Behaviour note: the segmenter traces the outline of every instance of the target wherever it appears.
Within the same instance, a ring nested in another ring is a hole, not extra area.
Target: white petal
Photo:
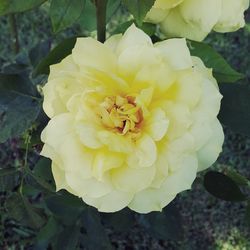
[[[79,68],[75,63],[73,60],[73,59],[72,55],[68,55],[70,56],[65,57],[61,62],[50,66],[50,73],[48,79],[48,81],[52,80],[55,78],[62,77],[62,75],[66,75],[71,74],[77,72],[79,72]]]
[[[193,65],[190,53],[186,43],[186,39],[169,39],[164,41],[156,43],[154,46],[162,53],[162,55],[165,59],[174,69],[179,70],[190,68],[193,66]]]
[[[74,191],[80,197],[87,195],[88,196],[94,198],[98,198],[109,193],[112,189],[111,185],[106,182],[102,182],[94,178],[86,179],[81,178],[81,177],[78,172],[74,172],[70,171],[65,173],[65,178],[67,183]]]
[[[214,28],[215,31],[220,32],[230,32],[235,31],[244,26],[245,24],[244,15],[244,11],[248,9],[249,5],[249,0],[222,0],[222,12],[220,17]]]
[[[65,137],[67,134],[72,133],[73,130],[74,118],[72,115],[65,113],[54,117],[51,119],[41,134],[41,140],[56,150],[60,147],[60,145],[64,143]]]
[[[128,166],[124,165],[126,166],[116,169],[112,169],[111,174],[112,182],[116,188],[116,189],[127,192],[135,193],[140,191],[148,187],[151,183],[154,178],[155,172],[155,166],[153,166],[146,168],[132,168]]]
[[[138,47],[143,46],[151,46],[152,48],[152,42],[149,36],[140,29],[138,29],[133,23],[126,31],[124,34],[117,47],[117,54],[119,54],[130,47],[134,47],[134,46]]]
[[[102,145],[102,144],[99,140],[96,132],[100,130],[100,126],[99,128],[98,125],[85,121],[87,122],[80,121],[82,122],[78,122],[75,126],[76,131],[82,143],[87,147],[94,149],[100,148]]]
[[[219,119],[215,119],[213,123],[211,124],[212,134],[210,138],[205,144],[198,152],[197,154],[199,163],[199,167],[198,170],[201,171],[207,168],[213,164],[215,162],[219,155],[222,150],[222,146],[224,141],[224,135],[222,127],[218,120]]]
[[[72,51],[72,55],[75,62],[77,64],[80,66],[85,67],[96,68],[96,69],[109,72],[110,71],[115,71],[116,67],[116,58],[114,53],[108,47],[92,38],[78,38],[75,46]]]
[[[112,152],[108,150],[104,149],[102,149],[96,152],[94,161],[93,166],[93,175],[96,179],[101,180],[102,180],[103,176],[106,172],[107,171],[116,168],[120,168],[124,162],[125,158],[125,155],[121,153],[116,152]]]
[[[195,156],[190,155],[183,159],[183,166],[179,168],[179,170],[173,173],[167,177],[165,181],[160,188],[150,188],[143,190],[135,195],[132,201],[129,205],[129,208],[137,212],[142,213],[148,213],[154,211],[161,211],[163,207],[164,207],[172,201],[178,193],[187,189],[190,189],[193,182],[196,176],[197,166],[197,160]]]
[[[118,68],[119,72],[123,77],[129,81],[131,81],[138,71],[144,67],[150,65],[159,64],[161,61],[161,57],[159,51],[158,51],[152,47],[147,46],[143,45],[135,45],[127,48],[123,50],[118,59]]]
[[[105,45],[111,49],[114,53],[116,53],[117,47],[119,44],[122,38],[122,34],[118,34],[114,35],[107,39],[104,44]]]
[[[141,138],[136,141],[134,147],[134,151],[128,156],[127,163],[131,168],[141,168],[148,167],[152,166],[155,162],[157,157],[157,149],[155,143],[150,136],[144,134]]]
[[[149,119],[146,124],[145,129],[145,131],[154,139],[152,140],[158,141],[162,139],[166,133],[169,125],[169,120],[166,116],[166,113],[161,109],[159,108],[152,111]]]
[[[118,211],[122,209],[127,206],[132,199],[134,194],[122,192],[120,191],[114,190],[106,195],[96,199],[91,197],[85,196],[82,197],[83,201],[89,205],[93,206],[97,208],[99,212],[107,212],[109,213]]]

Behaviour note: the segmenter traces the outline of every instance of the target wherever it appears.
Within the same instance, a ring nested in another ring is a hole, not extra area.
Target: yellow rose
[[[199,58],[191,57],[185,39],[172,39],[153,44],[146,34],[133,25],[122,35],[114,35],[103,44],[91,38],[78,38],[72,53],[58,64],[51,66],[50,76],[44,88],[44,110],[51,119],[42,134],[42,141],[45,143],[41,154],[52,159],[52,170],[58,190],[63,188],[80,197],[88,204],[103,212],[115,212],[127,206],[133,210],[142,213],[161,210],[180,192],[190,188],[197,172],[210,166],[217,158],[221,150],[224,138],[222,127],[216,117],[219,111],[221,96],[211,70],[206,68]]]
[[[244,12],[249,6],[249,0],[156,0],[154,5],[147,15],[146,21],[154,23],[160,23],[160,27],[163,33],[170,37],[185,37],[194,40],[201,41],[213,30],[219,32],[231,32],[237,30],[245,25]]]

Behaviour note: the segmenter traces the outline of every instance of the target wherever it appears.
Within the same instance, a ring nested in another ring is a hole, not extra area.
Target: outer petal
[[[152,7],[149,12],[148,12],[146,16],[145,21],[148,22],[156,24],[161,22],[165,19],[169,12],[168,10],[154,7]]]
[[[73,131],[73,123],[74,119],[72,115],[67,113],[53,117],[55,118],[51,119],[45,129],[42,131],[41,138],[42,141],[50,146],[55,150],[59,148],[64,142],[65,138],[65,136]]]
[[[192,68],[192,70],[188,70],[186,71],[182,74],[180,73],[178,78],[176,82],[177,93],[176,94],[176,101],[188,105],[189,108],[192,109],[196,106],[199,101],[201,97],[202,89],[202,79],[203,81],[201,74],[197,74]]]
[[[171,10],[169,14],[166,18],[161,24],[161,28],[164,33],[168,36],[173,37],[184,37],[188,38],[192,40],[202,41],[212,29],[219,19],[221,12],[221,0],[186,0],[175,8]]]
[[[104,44],[105,45],[111,49],[114,53],[116,53],[117,47],[119,44],[122,38],[122,34],[115,34],[117,35],[113,35],[106,40]]]
[[[73,50],[72,51],[73,60],[80,66],[85,67],[96,68],[96,69],[109,72],[109,71],[113,71],[114,72],[116,68],[116,58],[114,53],[108,47],[92,38],[78,38],[75,46]]]
[[[109,213],[118,211],[122,209],[127,206],[132,199],[134,194],[122,192],[121,191],[113,190],[113,191],[104,196],[101,197],[97,199],[91,198],[87,196],[84,196],[82,197],[83,201],[89,205],[96,207],[100,212],[109,212]]]
[[[53,175],[56,185],[56,191],[60,191],[58,190],[63,189],[70,191],[69,192],[75,195],[77,195],[77,191],[76,193],[73,189],[72,190],[69,186],[66,181],[65,176],[65,172],[60,169],[56,164],[52,162],[52,171]]]
[[[166,180],[159,189],[155,188],[150,188],[143,190],[135,195],[134,199],[132,201],[128,207],[137,212],[142,213],[147,213],[153,211],[161,211],[163,207],[170,203],[178,193],[186,189],[190,189],[193,182],[196,176],[197,166],[197,160],[195,156],[190,155],[183,159],[183,166],[179,168],[179,170],[175,172],[168,176]]]
[[[131,193],[135,193],[140,191],[148,187],[151,183],[154,178],[155,172],[156,171],[155,166],[153,166],[146,168],[132,168],[128,166],[124,166],[124,167],[112,170],[111,174],[112,182],[116,188],[116,189],[127,192]]]
[[[131,81],[138,71],[144,67],[153,65],[158,64],[161,62],[161,56],[159,52],[152,47],[151,47],[144,45],[134,45],[136,46],[131,46],[126,49],[123,50],[118,59],[118,68],[119,72],[128,82]]]
[[[109,193],[112,189],[111,185],[107,182],[103,182],[95,179],[96,178],[82,179],[81,177],[77,171],[70,171],[65,173],[66,182],[74,191],[80,197],[87,195],[90,197],[94,198],[98,198]]]
[[[165,59],[174,69],[179,70],[190,68],[194,65],[193,64],[189,50],[187,46],[186,41],[185,39],[169,39],[155,44],[154,46],[160,51]]]
[[[79,68],[77,64],[73,61],[73,59],[72,55],[69,55],[60,62],[61,63],[55,64],[50,66],[50,72],[48,80],[50,81],[51,80],[58,77],[62,77],[62,75],[72,74],[74,72],[79,72]]]
[[[161,61],[160,63],[156,64],[143,66],[143,68],[139,70],[134,80],[133,88],[138,88],[145,85],[149,86],[154,88],[154,91],[157,95],[157,97],[160,96],[165,93],[174,82],[175,82],[176,78],[176,74],[170,65]]]
[[[132,47],[136,46],[140,47],[141,46],[153,46],[152,42],[149,36],[141,30],[139,29],[133,24],[128,28],[122,37],[117,47],[117,52],[118,56],[120,54],[126,49],[132,46]]]
[[[213,164],[215,162],[219,155],[222,150],[222,146],[224,141],[224,135],[222,127],[217,118],[211,125],[212,133],[212,135],[203,147],[199,150],[197,154],[199,163],[199,167],[198,170],[201,171],[207,168]]]
[[[214,28],[215,31],[220,32],[230,32],[235,31],[244,26],[245,24],[244,16],[244,12],[249,6],[249,0],[222,0],[222,12],[220,17]]]

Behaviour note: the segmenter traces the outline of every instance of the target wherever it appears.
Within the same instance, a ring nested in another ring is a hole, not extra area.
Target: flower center
[[[134,96],[128,96],[124,97],[117,95],[119,96],[110,96],[105,98],[101,105],[101,109],[100,116],[101,114],[102,123],[107,127],[115,130],[124,135],[130,132],[134,133],[138,133],[143,120],[143,116],[142,111],[140,107],[136,105]]]

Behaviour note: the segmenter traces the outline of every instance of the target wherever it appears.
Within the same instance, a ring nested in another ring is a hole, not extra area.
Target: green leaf
[[[60,192],[58,193],[50,196],[45,199],[46,204],[49,209],[54,215],[55,217],[60,219],[63,223],[67,225],[71,225],[74,224],[77,219],[80,215],[86,208],[86,206],[81,199],[73,195],[66,192]]]
[[[240,133],[244,135],[250,136],[250,117],[249,113],[250,107],[250,88],[249,84],[236,84],[232,85],[224,84],[219,84],[220,90],[223,96],[221,103],[221,108],[218,117],[221,123],[227,126],[235,132]]]
[[[113,228],[116,232],[126,232],[130,230],[130,228],[132,228],[135,223],[134,213],[130,210],[126,208],[122,210],[115,213],[105,213],[101,214],[102,219],[104,222],[104,224],[108,225],[108,226]]]
[[[140,216],[140,222],[144,227],[151,235],[157,239],[162,240],[176,240],[174,241],[182,240],[183,236],[183,225],[180,214],[179,214],[178,210],[171,204],[164,208],[162,212],[152,212],[148,214]]]
[[[37,66],[42,59],[43,59],[44,55],[46,55],[48,54],[50,50],[51,42],[48,40],[44,41],[39,43],[35,46],[29,51],[29,57],[30,63],[33,67]]]
[[[227,176],[219,172],[211,171],[207,173],[206,174],[204,178],[204,186],[209,193],[218,198],[223,200],[230,201],[242,201],[246,200],[246,196],[242,193],[240,189],[234,181]]]
[[[0,15],[5,15],[7,14],[21,12],[29,10],[38,6],[48,0],[27,0],[23,1],[19,0],[1,0],[0,3]]]
[[[34,96],[37,94],[36,90],[28,78],[24,75],[19,75],[1,74],[0,72],[0,128],[1,126],[0,135],[0,143],[4,142],[8,139],[14,137],[20,136],[24,131],[30,127],[37,117],[40,111],[41,106],[40,99]]]
[[[226,175],[230,178],[236,183],[241,186],[247,186],[249,185],[250,187],[250,181],[244,176],[238,173],[235,170],[229,169],[226,170]]]
[[[49,67],[50,65],[58,63],[63,59],[70,54],[71,54],[72,50],[73,49],[76,42],[76,38],[74,37],[75,38],[70,38],[66,39],[58,45],[53,49],[51,51],[44,59],[40,61],[40,62],[35,68],[33,73],[35,77],[36,76],[40,74],[49,74]]]
[[[106,234],[105,229],[101,222],[100,214],[99,213],[96,209],[89,207],[84,211],[84,212],[82,216],[83,224],[83,226],[86,231],[87,235],[83,239],[84,246],[85,246],[90,250],[94,249],[97,250],[109,250],[113,249],[108,237]]]
[[[55,220],[53,216],[51,216],[44,227],[40,229],[40,230],[37,235],[36,239],[35,248],[36,250],[40,250],[47,249],[52,239],[56,237],[54,236],[59,232],[61,231],[61,225]],[[63,249],[65,248],[60,248]],[[73,247],[72,249],[74,249]]]
[[[130,21],[125,22],[117,26],[117,27],[112,33],[112,35],[116,34],[123,33],[134,23],[134,20],[130,20]],[[140,30],[141,28],[147,35],[151,36],[155,33],[156,29],[156,25],[149,23],[144,23],[140,26]]]
[[[246,222],[248,225],[249,227],[250,225],[250,200],[248,200],[247,207],[246,208],[246,212],[245,216]]]
[[[20,171],[19,170],[19,169],[13,167],[11,168],[0,168],[0,177],[3,177],[14,174]]]
[[[217,81],[221,83],[232,83],[244,78],[245,76],[232,68],[220,54],[216,52],[213,48],[206,44],[201,42],[189,41],[188,43],[190,50],[192,56],[196,56],[202,59],[202,60],[206,66],[206,67],[214,69],[213,70],[213,74]]]
[[[41,189],[46,192],[50,192],[54,193],[55,191],[55,187],[56,186],[52,185],[42,178],[43,177],[38,176],[32,172],[29,168],[26,168],[26,173],[28,174],[25,179],[26,179],[26,182],[33,187],[39,190]]]
[[[40,109],[40,102],[32,98],[32,97],[10,92],[0,92],[0,128],[1,126],[0,135],[0,143],[4,143],[7,139],[20,136],[26,130],[30,127],[37,117],[39,113]]]
[[[60,232],[55,240],[54,247],[53,249],[58,250],[63,250],[61,249],[69,250],[78,249],[77,246],[79,241],[80,231],[80,226],[78,222],[75,224],[65,228],[62,232]]]
[[[142,23],[145,17],[148,12],[152,7],[154,4],[155,0],[133,0],[135,1],[127,0],[123,0],[123,2],[129,11],[134,17],[136,21],[139,25],[139,26],[143,24]]]
[[[23,94],[27,95],[34,96],[37,94],[36,90],[29,78],[23,74],[12,74],[4,73],[6,74],[0,73],[0,91],[10,91],[19,94]]]
[[[32,186],[39,190],[42,188],[44,191],[55,192],[55,184],[51,170],[51,162],[49,159],[42,157],[36,164],[34,168],[33,172],[28,168],[26,168],[27,173],[31,178],[26,178],[26,181]]]
[[[84,8],[85,2],[85,0],[53,0],[51,1],[50,10],[50,16],[52,23],[53,30],[54,32],[58,32],[70,26],[75,23],[80,16]]]
[[[20,174],[21,176],[19,169],[12,167],[10,168],[0,168],[0,192],[9,191],[11,191],[19,184],[20,180]]]
[[[26,198],[22,196],[18,193],[13,193],[12,195],[8,197],[6,201],[5,206],[10,217],[22,223],[22,225],[37,229],[43,226],[45,222],[45,219],[42,210],[37,208],[33,207],[32,206]]]
[[[88,31],[91,31],[96,30],[97,25],[96,20],[96,8],[92,1],[90,0],[86,0],[86,2],[84,10],[81,15],[77,23],[84,29]],[[108,22],[113,15],[119,7],[121,3],[121,0],[108,0],[107,6],[106,21]]]

